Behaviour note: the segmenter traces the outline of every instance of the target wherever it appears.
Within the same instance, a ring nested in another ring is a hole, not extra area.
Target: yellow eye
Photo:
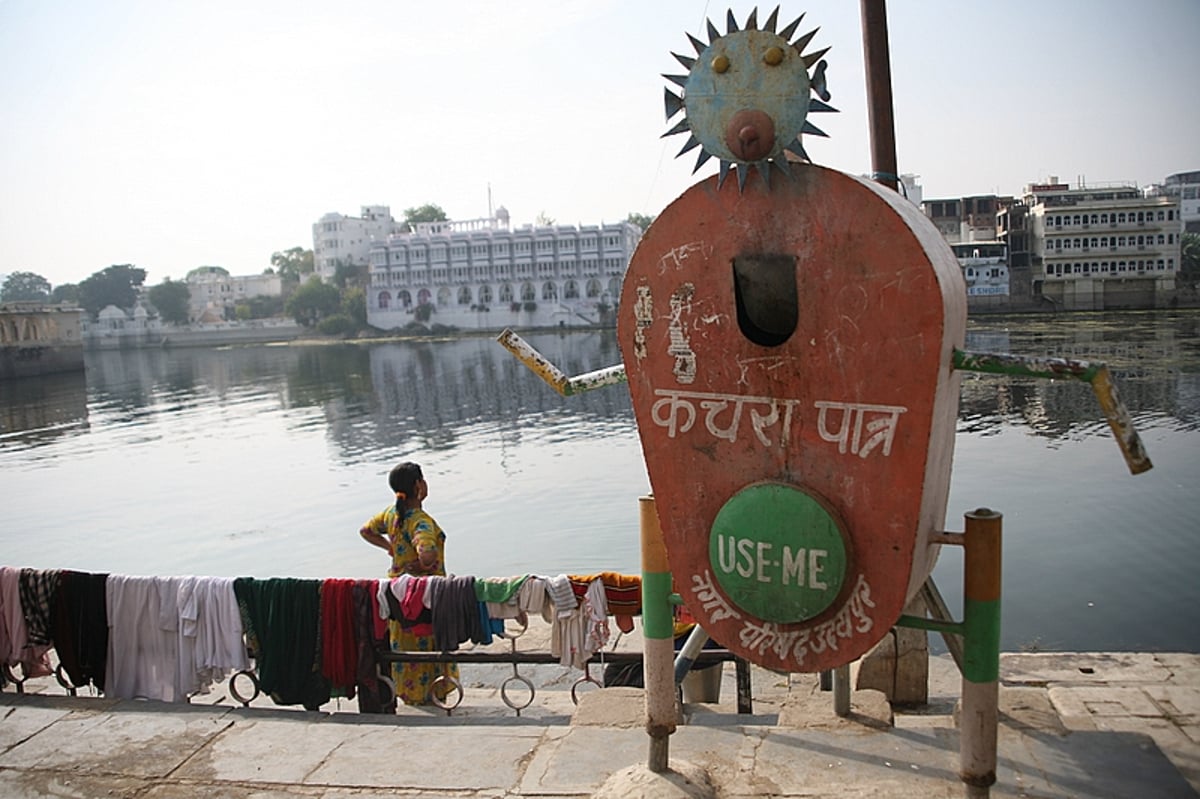
[[[727,56],[723,55],[717,55],[712,62],[712,67],[713,71],[719,74],[725,73],[729,68],[730,62]]]
[[[776,46],[772,46],[765,51],[763,58],[764,62],[768,65],[773,66],[779,65],[784,60],[784,54],[782,49]]]

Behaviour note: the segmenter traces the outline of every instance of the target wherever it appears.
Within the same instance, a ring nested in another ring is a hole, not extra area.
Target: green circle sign
[[[710,565],[723,591],[738,607],[764,620],[780,623],[801,622],[818,616],[835,601],[841,590],[847,570],[847,548],[840,524],[819,500],[796,487],[778,483],[760,483],[741,489],[721,507],[711,527],[709,547]]]

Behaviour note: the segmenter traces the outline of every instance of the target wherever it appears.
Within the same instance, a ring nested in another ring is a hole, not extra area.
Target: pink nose
[[[758,161],[770,155],[774,147],[775,134],[773,121],[769,115],[757,109],[744,109],[735,113],[726,126],[725,143],[738,159],[744,161]]]

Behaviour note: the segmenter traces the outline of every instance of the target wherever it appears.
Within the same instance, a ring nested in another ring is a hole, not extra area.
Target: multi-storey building
[[[1165,307],[1174,291],[1176,273],[1180,265],[1181,231],[1178,203],[1168,196],[1144,197],[1134,184],[1111,184],[1073,188],[1052,179],[1050,183],[1027,186],[1022,200],[1028,211],[1032,248],[1032,290],[1066,310],[1091,310]]]
[[[1151,187],[1149,194],[1167,196],[1178,202],[1182,225],[1181,232],[1186,233],[1200,234],[1200,170],[1173,174],[1167,177],[1161,185]]]
[[[508,327],[575,327],[610,323],[628,264],[642,233],[638,227],[627,222],[580,226],[528,226],[511,230],[507,211],[501,206],[493,218],[451,222],[420,223],[413,232],[399,232],[375,242],[370,250],[370,279],[367,294],[368,323],[383,330],[403,328],[415,321],[478,330],[498,330]]]
[[[1034,307],[1043,300],[1032,295],[1032,248],[1029,215],[1029,208],[1020,200],[1010,198],[1000,203],[996,219],[996,238],[1006,246],[1010,288],[1009,299],[1010,306],[1017,308]]]
[[[945,239],[951,244],[975,242],[993,242],[997,239],[996,219],[998,207],[1013,198],[992,195],[982,195],[951,199],[928,199],[920,203],[923,212],[934,224]]]
[[[230,318],[233,307],[238,303],[259,296],[280,296],[282,292],[282,281],[278,274],[265,274],[245,276],[230,276],[221,270],[195,271],[187,277],[189,293],[189,321],[218,321]]]
[[[313,242],[314,270],[326,283],[333,278],[339,263],[346,266],[361,266],[367,264],[371,247],[375,242],[384,240],[389,236],[405,229],[406,225],[393,219],[388,206],[362,206],[360,216],[354,217],[333,213],[324,214],[313,226]]]
[[[982,307],[1003,307],[1009,303],[1010,285],[1006,244],[998,241],[952,244],[951,247],[962,269],[967,288],[968,303],[971,308]]]

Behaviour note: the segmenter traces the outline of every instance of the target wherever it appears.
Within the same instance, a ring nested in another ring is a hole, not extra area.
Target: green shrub
[[[353,319],[348,315],[339,313],[327,317],[323,319],[317,324],[317,328],[320,333],[326,335],[343,335],[351,333],[357,329],[357,325]]]

